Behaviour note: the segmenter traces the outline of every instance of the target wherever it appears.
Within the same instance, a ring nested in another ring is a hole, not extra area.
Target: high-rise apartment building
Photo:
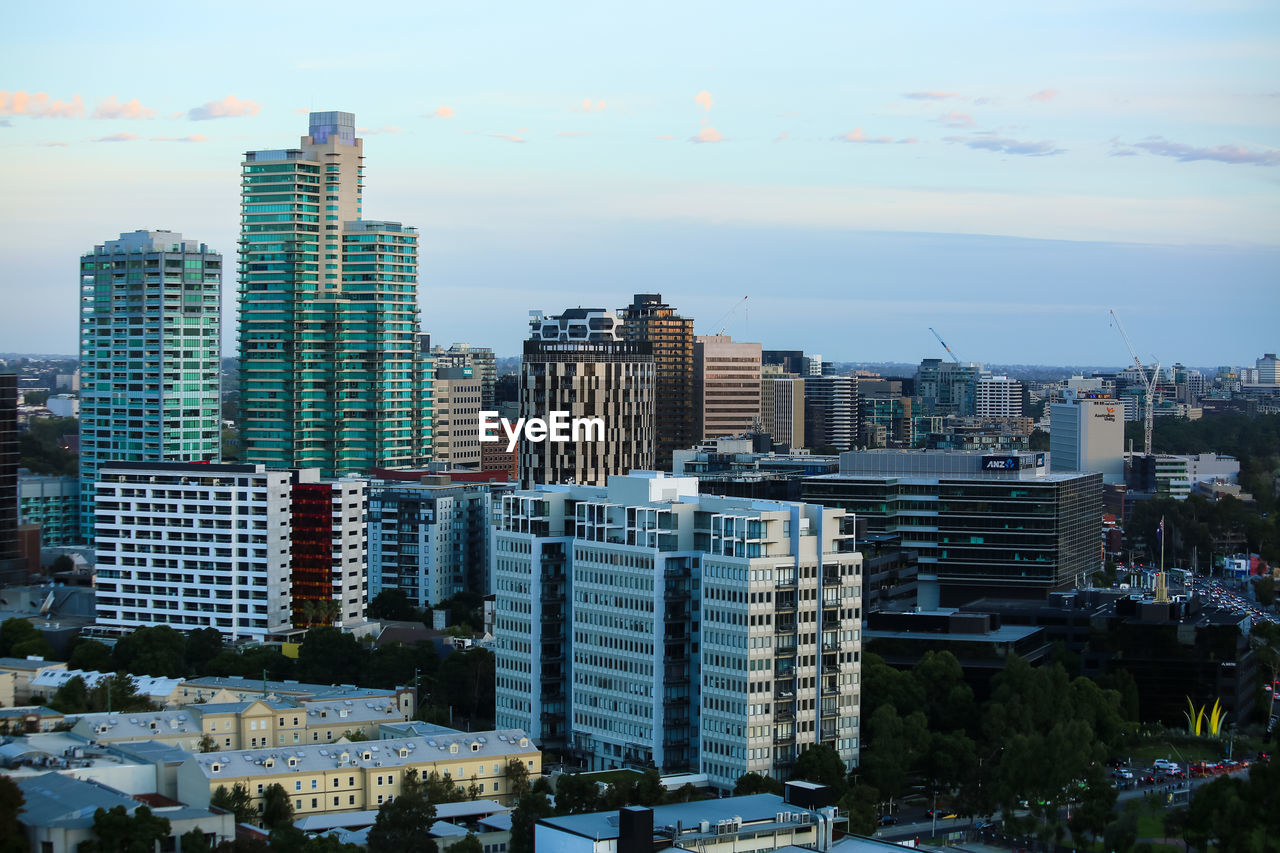
[[[365,483],[361,480],[321,481],[318,470],[274,470],[252,464],[108,463],[99,470],[96,545],[98,625],[124,630],[161,624],[185,631],[211,627],[234,639],[258,639],[315,624],[350,626],[363,620],[365,611]]]
[[[81,533],[86,542],[93,539],[94,487],[99,467],[109,462],[218,461],[221,453],[221,406],[220,393],[222,256],[176,232],[139,230],[105,242],[81,257],[80,363],[82,376],[80,426]]]
[[[1275,353],[1266,353],[1255,361],[1257,373],[1257,384],[1272,387],[1280,386],[1280,361]]]
[[[974,405],[974,416],[981,418],[1017,418],[1022,416],[1024,391],[1022,383],[1007,376],[985,376],[979,378],[975,386]]]
[[[369,561],[369,595],[371,599],[386,589],[401,589],[415,607],[428,608],[463,591],[488,594],[489,549],[488,544],[491,499],[489,484],[451,484],[446,476],[427,477],[420,483],[375,481],[370,488]]]
[[[800,752],[816,743],[833,747],[849,769],[858,757],[861,590],[861,556],[854,551],[851,515],[813,505],[699,495],[695,478],[674,478],[654,471],[612,478],[608,487],[546,486],[503,496],[496,515],[493,559],[496,600],[497,717],[500,727],[519,722],[548,748],[558,748],[596,769],[650,763],[664,771],[704,772],[715,787],[729,791],[742,773],[755,772],[783,779]]]
[[[25,566],[22,557],[18,533],[19,513],[19,481],[18,472],[20,457],[17,416],[18,388],[16,374],[0,373],[0,583],[17,582],[25,577]]]
[[[246,460],[278,467],[317,467],[327,476],[420,465],[428,460],[431,430],[429,362],[418,352],[417,230],[394,222],[363,219],[363,141],[355,136],[354,114],[341,112],[311,113],[309,132],[295,149],[249,151],[242,165],[242,216],[240,258],[240,319],[241,439]]]
[[[1066,388],[1062,402],[1050,403],[1050,463],[1053,471],[1070,472],[1095,472],[1103,474],[1103,482],[1110,484],[1124,483],[1124,413],[1118,399],[1090,392],[1078,392]]]
[[[694,341],[694,400],[698,415],[698,440],[742,434],[756,429],[760,416],[762,346],[757,343],[734,342],[729,335],[697,336]]]
[[[471,367],[440,367],[438,362],[434,369],[433,398],[434,405],[432,457],[434,462],[453,468],[469,468],[480,469],[482,444],[479,439],[479,414],[482,409],[483,388],[481,379],[473,375]]]
[[[761,428],[770,435],[775,447],[784,447],[789,450],[805,446],[805,379],[783,373],[779,365],[764,365],[761,380]]]
[[[519,446],[519,476],[526,486],[567,482],[603,485],[609,476],[653,467],[654,452],[655,371],[651,344],[626,340],[621,320],[612,310],[572,308],[555,317],[531,311],[529,339],[524,344],[520,391],[520,417],[547,420],[560,411],[569,419],[599,419],[599,429],[589,424],[566,441],[523,439]]]
[[[465,342],[452,344],[448,349],[439,346],[429,349],[436,369],[447,368],[469,368],[472,374],[481,384],[481,410],[496,410],[495,399],[495,389],[497,378],[496,358],[492,348],[475,346]]]
[[[670,467],[673,451],[690,448],[699,440],[693,396],[694,335],[692,318],[681,317],[670,305],[663,302],[660,294],[634,294],[632,304],[617,313],[622,322],[625,340],[647,344],[651,347],[655,365],[655,441],[656,467],[664,470]]]
[[[974,414],[976,386],[982,372],[982,366],[974,363],[962,364],[928,357],[919,364],[915,379],[916,395],[921,401],[921,415],[947,415],[970,416]]]
[[[20,523],[40,525],[40,544],[45,547],[71,545],[80,542],[79,481],[77,476],[33,475],[23,475],[18,480]]]
[[[856,446],[859,430],[858,378],[854,376],[829,374],[806,377],[804,385],[806,446],[811,449],[832,448],[837,451],[849,450]]]

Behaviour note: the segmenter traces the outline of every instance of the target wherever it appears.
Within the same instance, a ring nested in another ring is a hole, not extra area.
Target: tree
[[[530,790],[530,786],[527,766],[524,761],[518,758],[512,758],[507,761],[505,769],[505,775],[509,792],[517,800]]]
[[[368,607],[369,618],[405,621],[415,619],[416,611],[405,592],[398,588],[386,588],[370,601]]]
[[[171,826],[168,819],[154,816],[146,805],[138,806],[133,815],[129,815],[125,807],[121,805],[107,810],[99,808],[94,812],[93,831],[95,839],[80,843],[77,849],[81,853],[153,853],[156,843],[169,836]]]
[[[15,645],[28,641],[42,639],[42,635],[27,619],[15,617],[4,620],[0,625],[0,657],[12,656]]]
[[[71,678],[56,691],[47,705],[52,708],[65,714],[78,714],[90,712],[90,700],[88,688],[82,676],[77,675]]]
[[[15,643],[10,651],[11,655],[18,658],[37,657],[48,659],[53,657],[53,648],[42,634],[35,637]]]
[[[560,775],[556,783],[556,810],[562,815],[590,813],[601,809],[601,797],[598,783],[586,775],[567,773]],[[524,801],[522,796],[518,802]]]
[[[842,808],[847,812],[849,821],[847,828],[849,832],[868,836],[873,835],[877,828],[879,815],[876,810],[880,800],[880,792],[870,785],[856,784],[845,795],[841,802]]]
[[[68,554],[59,554],[53,561],[50,568],[51,573],[55,575],[74,571],[75,567],[75,562]]]
[[[67,664],[68,669],[75,669],[89,671],[109,671],[113,669],[112,650],[108,645],[99,641],[87,638],[77,638],[73,642]]]
[[[1273,576],[1263,576],[1254,581],[1254,591],[1257,599],[1260,604],[1265,607],[1270,607],[1276,601],[1276,584]]]
[[[120,639],[113,648],[113,656],[118,668],[130,673],[161,677],[179,677],[185,675],[184,668],[186,640],[182,633],[167,625],[140,627]]]
[[[223,638],[221,633],[213,628],[201,628],[191,631],[186,635],[185,656],[185,669],[187,674],[203,674],[210,661],[223,651]]]
[[[534,853],[534,844],[535,826],[540,819],[552,816],[553,810],[546,795],[533,791],[520,798],[512,812],[511,839],[507,853]]]
[[[353,635],[329,626],[309,628],[300,647],[297,667],[300,680],[323,683],[334,683],[361,684],[369,654]]]
[[[197,746],[200,753],[209,753],[217,750],[217,743],[207,732],[200,737]]]
[[[180,836],[179,843],[180,853],[211,853],[212,847],[203,830],[197,827]]]
[[[376,820],[367,837],[367,848],[370,853],[401,853],[410,849],[432,853],[436,853],[437,847],[434,841],[428,839],[427,835],[436,818],[436,807],[425,797],[426,789],[418,790],[414,785],[408,791],[402,790],[400,795],[385,803],[379,808]]]
[[[813,745],[802,752],[795,763],[791,775],[791,779],[799,779],[831,787],[837,798],[842,797],[847,789],[847,772],[843,761],[834,749],[825,745]]]
[[[1104,847],[1108,850],[1131,850],[1136,844],[1138,824],[1137,808],[1139,800],[1131,800],[1117,817],[1107,825],[1104,834]]]
[[[1050,438],[1048,433],[1043,430],[1037,428],[1032,431],[1029,440],[1029,449],[1032,451],[1048,451],[1050,448]]]
[[[251,823],[256,815],[252,807],[249,789],[242,783],[235,783],[231,789],[227,789],[224,785],[219,785],[211,796],[210,801],[211,805],[234,814],[236,823]]]
[[[784,790],[782,782],[769,776],[752,772],[744,774],[737,779],[733,792],[733,796],[741,796],[765,793],[782,795]]]
[[[30,848],[20,825],[19,818],[25,799],[19,786],[8,776],[0,775],[0,853],[26,853]]]
[[[265,829],[272,830],[287,826],[292,826],[294,817],[293,805],[288,794],[279,783],[269,785],[265,790],[262,814],[262,824]]]

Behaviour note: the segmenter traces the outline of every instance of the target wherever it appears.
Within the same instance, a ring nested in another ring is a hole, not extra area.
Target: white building
[[[434,375],[432,455],[434,460],[451,468],[462,467],[480,469],[481,449],[479,429],[479,417],[483,392],[481,377],[472,375],[471,367],[437,367]]]
[[[54,416],[66,418],[79,416],[79,399],[72,395],[64,394],[50,396],[46,401],[46,407]]]
[[[979,377],[975,390],[975,417],[1011,418],[1022,417],[1023,387],[1021,382],[1006,376]]]
[[[1052,472],[1102,473],[1104,483],[1124,483],[1124,412],[1120,401],[1110,397],[1097,397],[1067,389],[1064,401],[1050,404],[1050,462]]]
[[[97,484],[97,624],[122,629],[164,624],[182,630],[213,627],[233,639],[257,639],[320,621],[344,627],[363,621],[366,599],[366,482],[358,479],[320,481],[318,469],[270,470],[260,464],[114,463],[101,467]]]
[[[861,556],[853,551],[852,515],[814,505],[697,495],[697,480],[644,471],[610,478],[608,487],[548,486],[504,496],[496,513],[493,564],[496,595],[497,724],[529,729],[550,749],[554,744],[596,769],[651,762],[662,770],[704,772],[715,786],[727,790],[747,771],[783,777],[799,752],[811,744],[829,744],[852,768],[858,755],[861,588]]]

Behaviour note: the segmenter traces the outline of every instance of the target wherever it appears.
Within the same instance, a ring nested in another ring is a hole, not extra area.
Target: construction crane
[[[726,328],[726,323],[740,308],[745,310],[750,296],[744,296],[740,301],[736,302],[732,308],[715,324],[720,327],[716,335],[723,335]]]
[[[929,330],[935,337],[957,365],[961,363],[954,353],[937,332],[930,326]]]
[[[1160,363],[1157,359],[1150,377],[1130,341],[1117,315],[1114,310],[1109,310],[1110,315],[1114,324],[1119,331],[1132,357],[1145,390],[1144,437],[1144,454],[1153,455],[1152,441],[1154,392],[1159,379]]]

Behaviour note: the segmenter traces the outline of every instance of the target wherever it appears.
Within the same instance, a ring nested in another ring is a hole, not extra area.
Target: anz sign
[[[1013,471],[1021,469],[1021,459],[1017,456],[984,456],[982,460],[982,467],[984,471],[1001,471],[1006,470]]]

